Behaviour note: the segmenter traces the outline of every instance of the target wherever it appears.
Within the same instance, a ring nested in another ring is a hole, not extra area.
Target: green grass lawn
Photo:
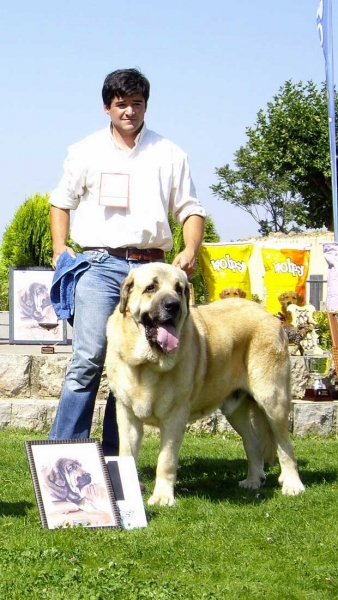
[[[147,507],[148,527],[132,531],[77,529],[46,530],[41,526],[24,445],[25,440],[45,438],[41,434],[2,430],[0,434],[0,599],[130,600],[219,599],[227,598],[314,599],[338,598],[338,441],[336,437],[293,439],[301,476],[307,492],[295,498],[282,496],[277,480],[279,472],[278,466],[269,470],[266,485],[259,492],[240,489],[236,483],[246,475],[246,461],[241,441],[235,436],[187,434],[181,451],[176,494],[176,504],[173,508]],[[145,438],[139,464],[140,478],[146,485],[145,501],[152,491],[159,439],[150,436]]]

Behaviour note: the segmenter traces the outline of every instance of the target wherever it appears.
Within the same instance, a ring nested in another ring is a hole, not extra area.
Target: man
[[[106,353],[106,321],[120,300],[120,285],[131,269],[150,261],[164,261],[164,252],[172,248],[172,238],[168,221],[168,210],[172,211],[174,219],[183,225],[185,249],[176,256],[173,264],[184,270],[189,277],[193,274],[197,255],[203,237],[205,212],[197,198],[191,178],[186,154],[174,144],[146,128],[144,121],[150,90],[149,81],[136,69],[116,70],[105,78],[102,93],[104,110],[110,118],[109,128],[99,131],[70,147],[64,166],[64,173],[59,185],[51,194],[51,230],[53,242],[53,268],[64,251],[75,257],[73,249],[67,246],[70,223],[70,210],[76,210],[72,227],[72,239],[81,246],[91,266],[81,276],[76,286],[73,331],[73,360],[66,377],[56,416],[50,434],[49,439],[89,438],[96,395],[100,381]],[[106,455],[118,455],[118,437],[114,398],[109,394],[103,424],[103,450]]]

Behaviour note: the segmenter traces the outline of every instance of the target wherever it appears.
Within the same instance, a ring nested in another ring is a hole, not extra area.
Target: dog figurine
[[[284,292],[277,297],[281,305],[281,312],[284,318],[283,324],[288,326],[292,325],[292,321],[293,319],[292,315],[288,309],[289,305],[294,305],[301,306],[303,303],[303,298],[298,292],[294,291],[290,291],[288,292]]]
[[[242,289],[238,287],[230,287],[224,289],[220,292],[219,297],[220,299],[235,298],[246,298],[246,292]]]

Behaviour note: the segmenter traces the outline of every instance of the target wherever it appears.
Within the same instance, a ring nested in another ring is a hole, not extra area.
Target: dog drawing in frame
[[[98,484],[93,484],[91,474],[83,468],[80,462],[73,458],[65,457],[61,457],[50,467],[46,467],[43,471],[44,489],[49,511],[53,516],[60,515],[65,515],[82,511],[89,514],[103,515],[101,503],[105,500],[105,494],[103,489]]]

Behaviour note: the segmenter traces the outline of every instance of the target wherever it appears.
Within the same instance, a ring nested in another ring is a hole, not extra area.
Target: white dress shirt
[[[69,148],[65,162],[63,176],[57,188],[51,193],[50,204],[59,208],[76,210],[71,229],[71,238],[81,246],[157,248],[167,251],[172,248],[172,237],[167,216],[170,209],[175,220],[182,224],[189,215],[206,216],[206,212],[196,197],[195,188],[191,178],[187,156],[178,146],[143,126],[132,150],[128,153],[118,146],[111,132],[110,126],[87,137]],[[122,208],[102,205],[101,176],[113,180],[109,175],[123,174],[123,180],[128,182],[127,207]]]

